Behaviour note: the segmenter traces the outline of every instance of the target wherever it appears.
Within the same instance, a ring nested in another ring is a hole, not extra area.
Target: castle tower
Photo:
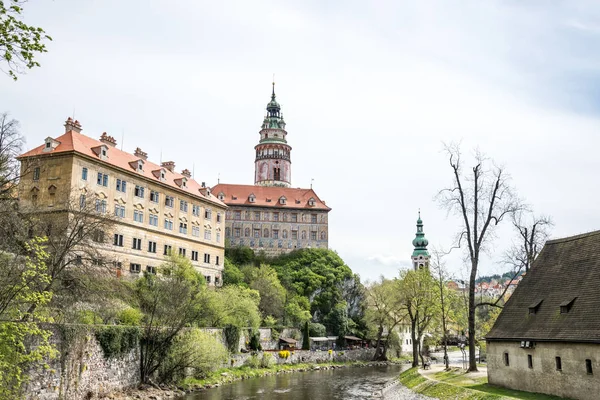
[[[286,125],[281,112],[281,107],[277,101],[274,89],[275,84],[273,81],[273,89],[271,99],[267,106],[267,114],[264,119],[260,132],[260,141],[255,147],[256,152],[255,165],[255,185],[268,186],[277,186],[290,187],[291,183],[291,162],[290,155],[292,147],[287,144],[286,138],[287,134],[285,127]]]
[[[429,264],[430,256],[427,249],[428,241],[425,237],[423,230],[423,223],[420,216],[420,210],[419,215],[417,222],[417,230],[415,239],[413,239],[412,243],[414,247],[414,250],[412,254],[412,260],[414,269],[416,270],[419,268],[429,268]]]

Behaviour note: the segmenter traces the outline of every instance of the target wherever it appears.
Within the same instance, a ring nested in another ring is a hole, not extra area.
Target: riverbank
[[[527,400],[562,400],[562,398],[536,393],[525,392],[507,389],[487,384],[487,374],[482,372],[468,373],[459,368],[452,368],[446,372],[442,365],[434,365],[431,370],[424,371],[417,368],[412,368],[402,372],[399,378],[400,384],[416,393],[428,396],[435,399],[446,400],[512,400],[516,399]]]

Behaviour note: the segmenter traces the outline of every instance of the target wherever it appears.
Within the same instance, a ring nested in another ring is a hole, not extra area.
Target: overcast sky
[[[333,208],[330,214],[330,245],[361,278],[391,277],[409,264],[418,208],[422,211],[426,235],[432,245],[449,248],[460,223],[440,209],[433,196],[451,182],[452,174],[442,150],[442,142],[461,141],[466,156],[477,146],[510,173],[516,190],[538,212],[554,217],[554,238],[600,229],[598,206],[600,159],[599,77],[600,73],[600,4],[592,1],[245,1],[53,0],[26,3],[25,21],[43,27],[54,39],[40,60],[42,66],[14,81],[0,75],[0,108],[19,120],[29,148],[40,145],[45,137],[62,135],[64,120],[74,113],[86,134],[97,138],[104,130],[115,137],[126,152],[141,147],[153,161],[175,160],[177,169],[194,168],[196,180],[215,185],[219,175],[223,183],[253,184],[254,150],[275,72],[277,99],[282,105],[292,152],[292,186],[309,187],[312,177],[317,194]],[[512,240],[509,227],[501,232],[483,261],[482,274],[503,271],[496,261]],[[465,273],[459,253],[448,258],[448,265],[457,277]]]

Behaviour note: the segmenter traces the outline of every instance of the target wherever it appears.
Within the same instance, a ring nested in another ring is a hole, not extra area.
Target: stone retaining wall
[[[279,364],[317,363],[338,362],[361,361],[371,361],[374,355],[374,349],[358,349],[354,350],[333,351],[330,353],[327,351],[319,351],[299,350],[291,351],[289,358],[285,359],[279,357],[279,351],[267,351],[266,354],[272,354],[275,361]],[[249,352],[232,356],[230,362],[230,366],[237,367],[244,365],[245,361],[252,356]],[[262,357],[263,352],[259,352],[257,356]]]

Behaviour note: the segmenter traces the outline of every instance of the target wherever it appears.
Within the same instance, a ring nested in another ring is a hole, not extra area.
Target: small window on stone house
[[[533,363],[532,356],[530,353],[528,356],[527,354],[528,363],[528,367],[529,369],[533,369]]]
[[[592,363],[591,359],[586,359],[585,361],[586,367],[586,371],[588,375],[593,375],[593,370]]]
[[[562,371],[562,362],[561,357],[557,357],[559,356],[555,357],[556,369],[558,371]]]
[[[509,366],[510,365],[509,360],[509,354],[510,353],[506,352],[503,354],[504,362],[505,366]]]

